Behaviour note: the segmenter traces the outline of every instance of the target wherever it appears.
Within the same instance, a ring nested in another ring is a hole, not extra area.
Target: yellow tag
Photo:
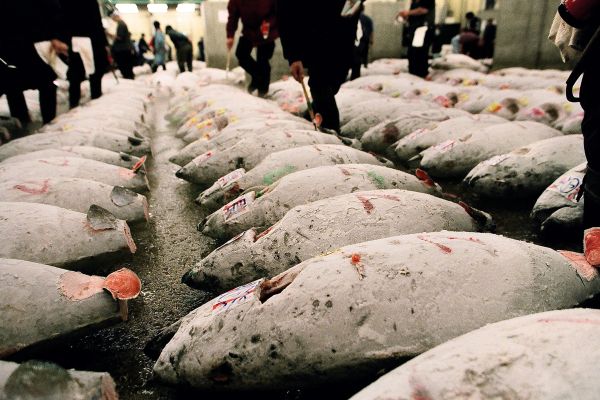
[[[494,102],[488,106],[486,110],[489,112],[495,113],[502,109],[502,105],[496,102]]]
[[[572,105],[569,103],[564,103],[563,105],[563,109],[568,113],[572,113],[573,109]]]
[[[211,119],[209,119],[197,124],[196,127],[196,128],[201,129],[212,126],[213,120]]]
[[[63,132],[68,132],[72,130],[74,126],[67,124],[63,126],[62,129]]]
[[[459,101],[464,102],[462,101],[467,101],[469,99],[469,95],[466,93],[460,93],[458,96]]]
[[[527,98],[523,97],[521,98],[519,98],[518,101],[519,105],[521,105],[523,107],[527,107],[529,104],[529,100]]]

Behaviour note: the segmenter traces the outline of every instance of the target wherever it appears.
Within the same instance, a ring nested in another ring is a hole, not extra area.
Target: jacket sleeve
[[[303,45],[301,34],[302,30],[300,24],[303,19],[300,15],[302,4],[296,0],[279,0],[277,5],[278,19],[278,25],[281,42],[283,49],[284,56],[291,65],[293,62],[303,60],[302,44]]]
[[[227,38],[233,38],[237,29],[240,16],[239,3],[235,0],[229,0],[227,10],[228,8],[228,19],[226,27]]]
[[[58,0],[40,0],[38,9],[32,11],[37,14],[33,21],[38,26],[32,29],[36,32],[34,36],[35,41],[41,40],[60,39],[65,40],[67,33],[64,28],[64,16],[61,10],[60,4]]]

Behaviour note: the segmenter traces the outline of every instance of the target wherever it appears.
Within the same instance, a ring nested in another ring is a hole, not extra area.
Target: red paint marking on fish
[[[365,197],[361,196],[356,196],[359,201],[361,201],[362,204],[364,209],[367,213],[367,214],[371,214],[371,212],[374,208],[374,206],[371,202],[370,200]]]
[[[484,242],[479,239],[471,237],[467,238],[454,237],[448,236],[447,239],[452,240],[461,240],[475,243],[480,244],[484,244]]]
[[[583,324],[596,325],[600,325],[600,320],[593,319],[587,318],[542,318],[537,321],[537,322],[546,323],[559,323],[563,322],[566,323]]]
[[[47,193],[49,189],[49,180],[47,179],[41,182],[26,182],[23,184],[18,184],[14,186],[14,188],[23,192],[34,195],[38,195]],[[37,187],[33,186],[26,186],[29,185],[37,185]]]
[[[435,242],[430,240],[427,238],[421,235],[418,236],[418,240],[419,239],[423,241],[427,242],[434,245],[440,249],[443,253],[448,254],[452,253],[452,249],[449,247]]]
[[[65,159],[63,159],[62,162],[58,161],[59,162],[55,162],[46,160],[39,160],[40,163],[62,167],[63,166],[68,166],[69,164],[69,160]]]
[[[351,255],[351,263],[354,265],[359,264],[361,260],[361,258],[360,254],[355,253]]]
[[[345,175],[347,176],[351,176],[351,173],[346,169],[342,167],[339,167],[340,171]]]

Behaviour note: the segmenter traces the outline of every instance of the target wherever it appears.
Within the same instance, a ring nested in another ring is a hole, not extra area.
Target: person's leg
[[[176,51],[176,56],[179,69],[180,73],[186,72],[185,71],[185,63],[186,59],[185,48],[181,48],[177,50]]]
[[[319,113],[322,118],[322,122],[321,127],[333,130],[339,133],[340,129],[339,112],[335,99],[336,86],[339,90],[339,86],[335,84],[332,78],[332,74],[325,70],[313,67],[309,71],[310,75],[309,84],[313,101],[312,105],[315,113]]]
[[[80,102],[81,94],[81,83],[85,78],[85,68],[82,61],[81,56],[77,53],[70,51],[69,54],[69,68],[67,74],[67,78],[69,82],[69,106],[71,109],[78,106]]]
[[[69,81],[69,108],[71,109],[76,107],[79,105],[81,96],[81,81],[73,79],[72,79],[70,80]]]
[[[193,48],[191,44],[188,46],[188,50],[186,56],[186,61],[187,67],[189,72],[192,72],[193,68]]]
[[[103,73],[99,71],[97,71],[89,77],[90,87],[91,98],[96,99],[102,96],[102,81]]]
[[[362,60],[360,52],[360,49],[355,47],[353,55],[353,60],[351,69],[351,73],[350,80],[353,80],[359,78],[361,73],[361,68]]]
[[[52,81],[51,81],[43,85],[38,88],[39,92],[39,100],[42,117],[44,124],[49,122],[53,120],[56,116],[56,112],[57,100],[56,98],[57,88]]]
[[[11,90],[6,92],[6,96],[11,116],[15,118],[19,119],[23,126],[31,122],[31,120],[28,109],[23,92],[19,90]]]
[[[585,71],[581,86],[581,104],[584,110],[584,116],[582,124],[582,129],[584,140],[584,148],[588,165],[588,171],[585,177],[584,195],[585,199],[584,208],[584,228],[596,227],[600,227],[600,98],[598,94],[600,90],[600,77],[597,73],[600,64],[600,60],[594,60]]]
[[[257,65],[258,69],[257,74],[258,81],[256,83],[258,90],[259,96],[263,96],[267,94],[269,89],[271,73],[270,59],[272,58],[274,52],[275,44],[274,42],[270,42],[261,45],[257,47]]]
[[[238,43],[235,54],[238,60],[239,65],[251,76],[251,82],[249,86],[249,91],[250,91],[256,88],[257,80],[257,74],[258,68],[257,63],[251,56],[252,47],[252,43],[247,39],[243,36],[241,36],[238,41]]]

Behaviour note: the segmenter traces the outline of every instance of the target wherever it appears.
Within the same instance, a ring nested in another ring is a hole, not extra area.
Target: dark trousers
[[[76,53],[70,52],[69,58],[70,60],[69,69],[67,74],[67,78],[69,82],[69,101],[70,109],[79,106],[81,95],[81,84],[85,79],[85,70],[80,55]],[[91,98],[94,99],[99,98],[102,94],[102,88],[101,83],[103,75],[103,65],[97,62],[96,70],[94,74],[90,75],[89,80],[90,84]]]
[[[581,104],[585,112],[582,124],[582,128],[584,139],[584,148],[588,165],[588,171],[585,177],[584,192],[585,201],[584,208],[584,228],[595,227],[600,227],[600,94],[600,49],[596,49],[595,56],[591,58],[585,70],[580,91]]]
[[[326,65],[311,65],[309,68],[310,77],[308,82],[310,87],[313,100],[313,108],[315,113],[319,113],[322,117],[322,127],[328,129],[340,132],[340,121],[339,112],[335,98],[341,86],[345,81],[348,69],[348,64],[340,62],[340,64],[330,63]]]
[[[427,33],[422,47],[412,47],[412,38],[414,34],[410,36],[410,43],[409,43],[407,56],[409,61],[409,73],[420,77],[424,78],[428,75],[429,71],[429,63],[428,65],[429,52],[432,40],[431,39],[431,30]]]
[[[42,117],[44,123],[48,123],[56,117],[56,108],[57,104],[56,95],[56,87],[53,82],[48,82],[48,83],[39,87],[39,100]],[[23,92],[19,90],[11,90],[6,93],[8,105],[12,116],[19,119],[24,126],[31,121],[28,109]]]
[[[361,66],[363,65],[366,67],[368,63],[368,45],[366,47],[362,44],[354,48],[353,60],[352,64],[350,80],[358,79],[361,75]]]
[[[249,87],[252,91],[254,88],[258,89],[259,94],[267,94],[270,83],[271,66],[269,62],[273,55],[275,46],[274,42],[267,42],[257,46],[257,50],[256,61],[252,58],[251,54],[253,47],[252,43],[242,35],[239,39],[235,54],[241,67],[251,76],[251,83]]]
[[[185,72],[185,68],[187,64],[187,70],[191,72],[192,70],[193,49],[191,44],[182,46],[177,49],[177,60],[180,72]]]
[[[134,56],[129,49],[124,50],[116,50],[118,51],[113,50],[113,56],[116,63],[124,79],[136,79],[133,72],[134,60]]]

